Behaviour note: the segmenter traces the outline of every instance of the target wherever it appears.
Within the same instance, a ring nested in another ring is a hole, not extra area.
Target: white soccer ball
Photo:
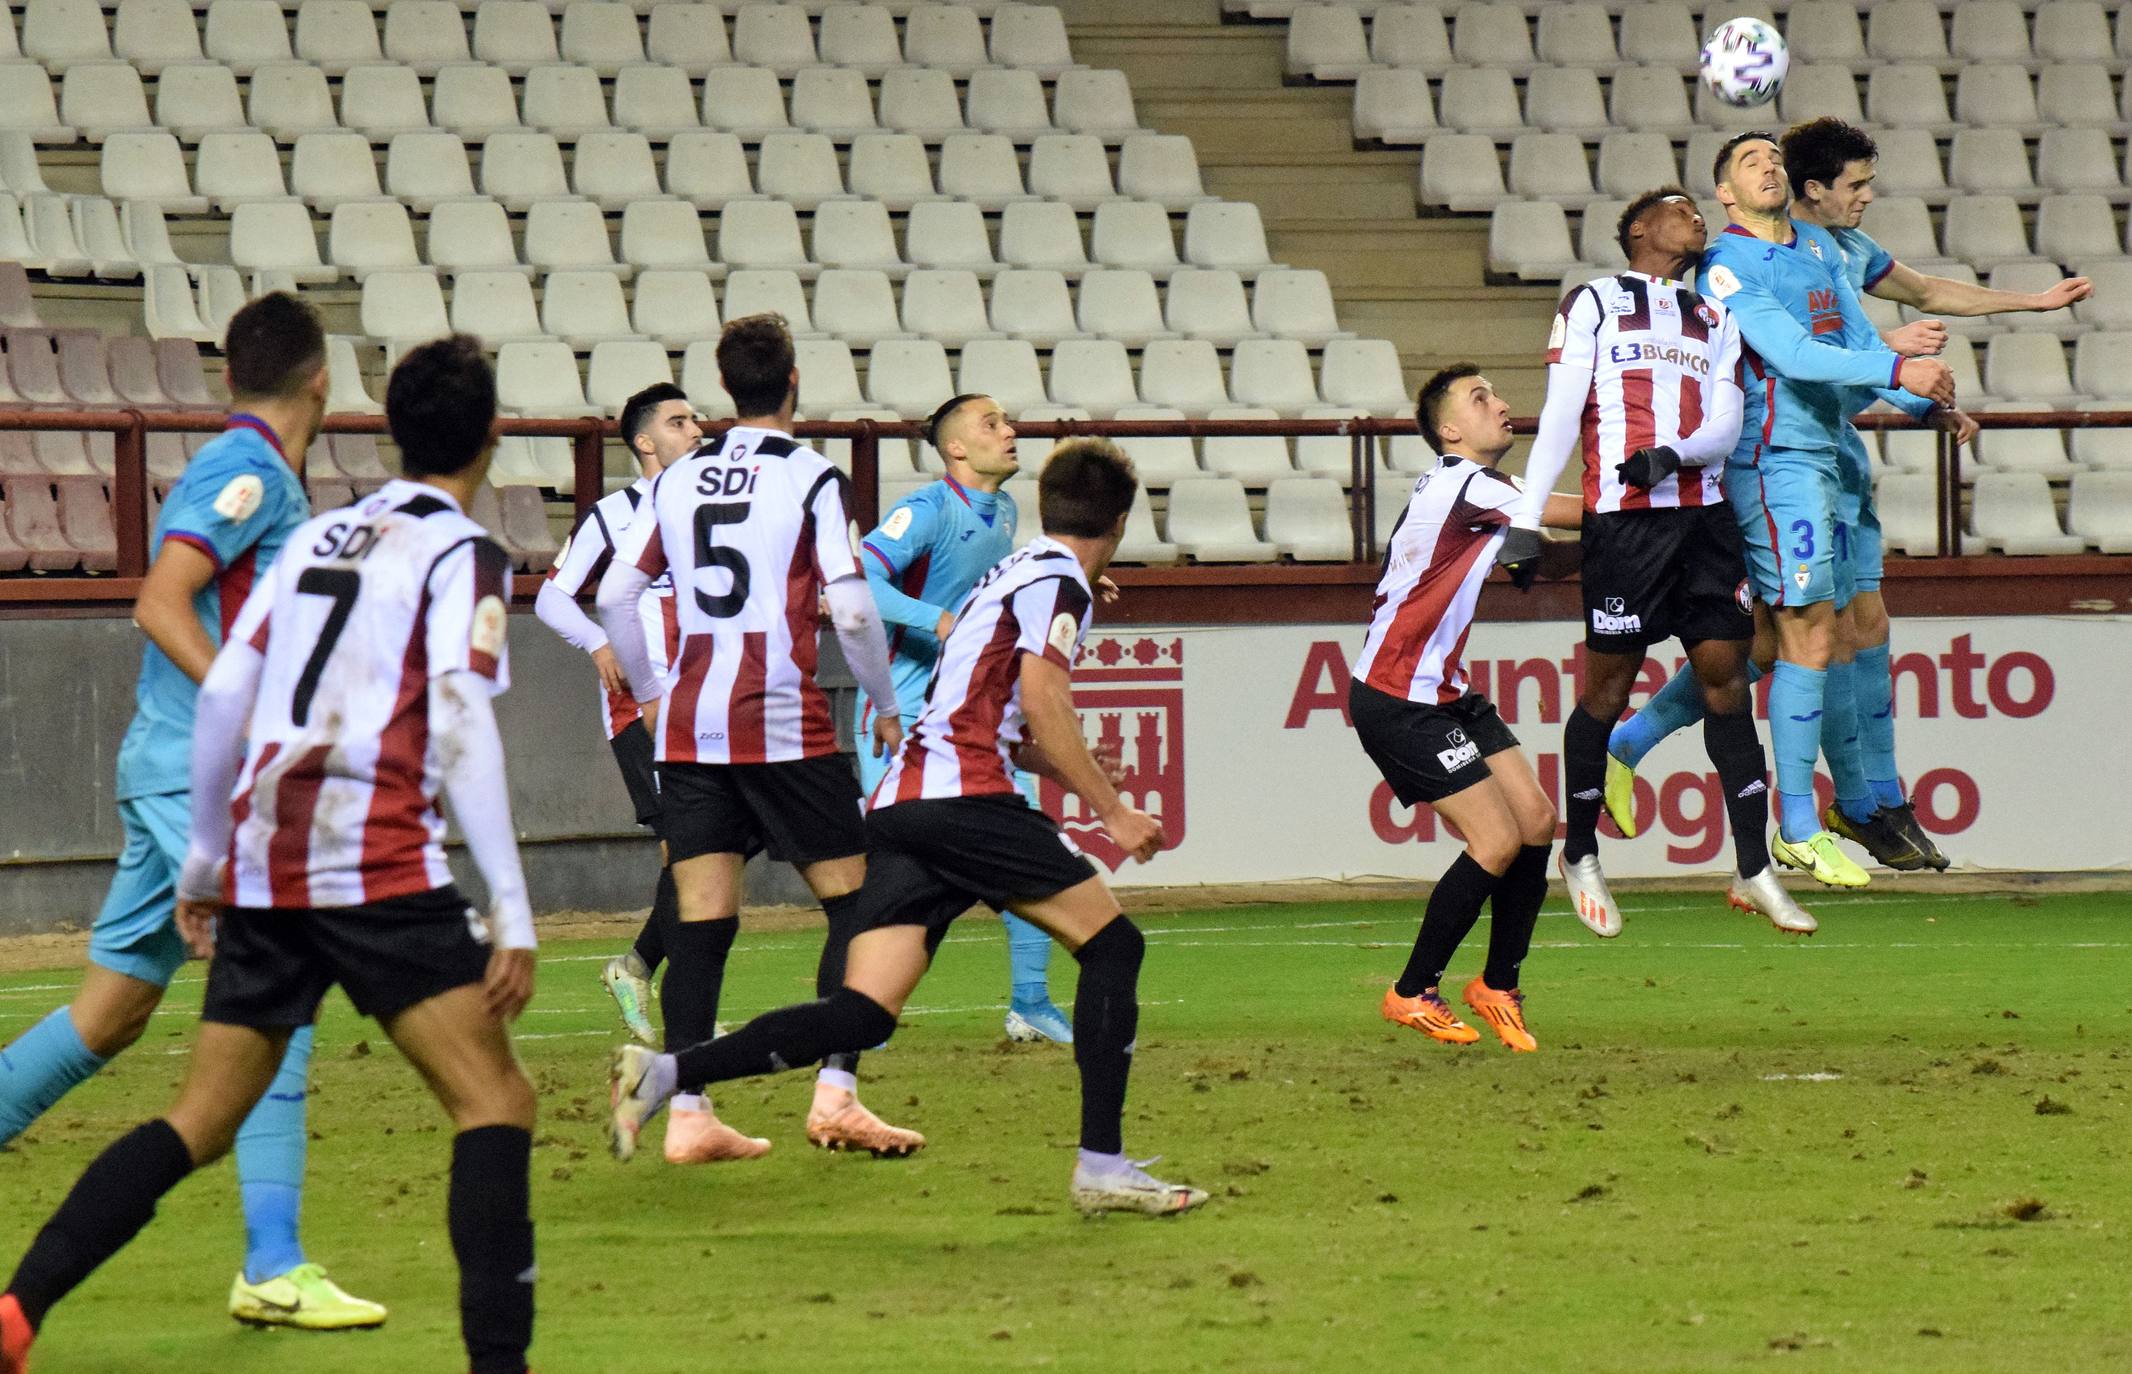
[[[1788,71],[1788,47],[1782,35],[1769,23],[1754,17],[1736,17],[1715,27],[1701,51],[1700,78],[1718,99],[1737,108],[1764,105],[1776,96]]]

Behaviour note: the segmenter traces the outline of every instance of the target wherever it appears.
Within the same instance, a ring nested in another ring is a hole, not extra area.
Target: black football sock
[[[1544,844],[1525,846],[1498,882],[1491,897],[1491,927],[1483,980],[1488,987],[1501,992],[1518,988],[1522,961],[1528,954],[1537,917],[1547,891],[1547,863],[1553,847]]]
[[[1477,921],[1481,908],[1500,880],[1463,851],[1439,880],[1429,898],[1410,959],[1395,988],[1399,996],[1411,997],[1438,985],[1451,956]]]
[[[524,1374],[533,1329],[535,1279],[534,1229],[529,1206],[530,1131],[513,1125],[490,1125],[463,1131],[454,1141],[448,1198],[448,1231],[460,1273],[461,1329],[473,1374]]]
[[[1725,803],[1734,838],[1737,872],[1748,879],[1762,872],[1770,862],[1767,839],[1769,801],[1766,757],[1751,714],[1744,711],[1729,715],[1708,714],[1703,722],[1706,752],[1715,767],[1725,794]]]
[[[1593,855],[1597,852],[1596,828],[1603,802],[1606,768],[1606,749],[1612,725],[1591,714],[1581,704],[1572,709],[1564,729],[1562,763],[1564,775],[1566,837],[1564,843],[1564,860],[1575,862]]]
[[[816,1063],[832,1053],[850,1052],[882,1043],[896,1030],[895,1017],[872,999],[849,988],[840,988],[831,997],[767,1012],[733,1033],[676,1052],[677,1091],[694,1092],[711,1083],[793,1069]]]
[[[1129,919],[1121,913],[1074,953],[1080,968],[1073,1013],[1073,1050],[1081,1081],[1081,1148],[1091,1153],[1122,1154],[1122,1118],[1138,1021],[1137,980],[1146,948],[1143,936]]]
[[[88,1166],[55,1213],[40,1230],[5,1291],[15,1296],[31,1328],[40,1327],[49,1309],[124,1246],[153,1218],[159,1199],[195,1168],[183,1139],[165,1119],[143,1123],[111,1145]]]
[[[827,999],[843,986],[847,952],[851,941],[857,933],[860,899],[858,890],[825,900],[822,904],[827,922],[827,933],[817,969],[817,997]],[[823,1067],[855,1074],[859,1059],[857,1052],[831,1054],[824,1059]]]
[[[667,970],[662,983],[660,1001],[667,1050],[672,1051],[713,1038],[725,966],[739,926],[737,916],[702,922],[675,921],[667,931]]]
[[[670,869],[662,867],[655,892],[655,898],[648,916],[634,943],[633,949],[648,976],[659,968],[666,957],[667,933],[678,916],[678,900]]]

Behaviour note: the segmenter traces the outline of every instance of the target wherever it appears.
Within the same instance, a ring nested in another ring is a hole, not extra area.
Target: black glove
[[[1496,557],[1496,563],[1507,572],[1514,585],[1521,591],[1528,588],[1539,570],[1545,542],[1538,531],[1514,526],[1506,530]]]
[[[1651,489],[1681,468],[1681,459],[1673,447],[1655,446],[1640,449],[1623,462],[1617,465],[1617,475],[1624,484],[1643,489]]]

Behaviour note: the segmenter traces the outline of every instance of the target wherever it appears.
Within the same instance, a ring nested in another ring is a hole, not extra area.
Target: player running
[[[1843,430],[1850,416],[1876,393],[1921,419],[1954,404],[1953,374],[1936,359],[1896,355],[1873,334],[1842,267],[1842,250],[1826,229],[1792,219],[1782,151],[1771,134],[1748,131],[1722,145],[1713,166],[1719,196],[1732,222],[1705,252],[1701,286],[1734,313],[1747,348],[1748,384],[1742,440],[1726,466],[1725,491],[1745,534],[1755,591],[1771,607],[1777,645],[1769,710],[1779,806],[1773,857],[1829,886],[1859,887],[1870,881],[1819,822],[1813,786],[1834,636]]]
[[[226,430],[195,453],[164,503],[153,533],[154,557],[133,614],[147,639],[136,689],[137,710],[119,752],[116,791],[126,840],[110,890],[92,928],[88,967],[74,1001],[52,1012],[0,1052],[0,1146],[20,1135],[67,1092],[139,1039],[187,952],[174,924],[176,880],[186,845],[190,754],[198,689],[233,618],[310,508],[298,473],[324,414],[327,389],[324,338],[316,313],[291,295],[275,292],[245,305],[231,319],[224,350],[233,405]],[[379,1325],[387,1309],[345,1293],[304,1252],[298,1232],[307,1140],[306,1105],[312,1031],[307,1025],[291,1038],[272,1088],[236,1135],[236,1166],[248,1237],[244,1268],[231,1284],[229,1312],[240,1321],[320,1330]]]
[[[1705,746],[1721,782],[1734,834],[1736,862],[1727,900],[1766,917],[1782,932],[1811,934],[1817,925],[1778,884],[1768,854],[1766,759],[1754,726],[1745,670],[1754,627],[1742,534],[1725,502],[1719,476],[1741,433],[1743,365],[1738,327],[1729,312],[1683,285],[1706,246],[1706,225],[1686,190],[1671,185],[1644,193],[1625,207],[1616,230],[1630,270],[1577,287],[1562,302],[1551,336],[1548,396],[1526,467],[1526,484],[1498,556],[1521,587],[1528,584],[1543,548],[1538,526],[1572,447],[1581,447],[1583,466],[1582,576],[1587,651],[1582,693],[1564,729],[1563,761],[1567,827],[1560,867],[1579,918],[1601,937],[1618,935],[1623,920],[1598,860],[1597,828],[1607,768],[1607,744],[1650,646],[1678,635],[1706,704]]]
[[[666,933],[667,975],[660,1004],[668,1048],[712,1038],[727,958],[736,935],[745,860],[759,850],[793,865],[823,906],[829,929],[816,977],[822,996],[841,985],[846,947],[855,933],[866,846],[857,781],[838,747],[826,696],[815,680],[818,602],[825,596],[843,653],[861,687],[880,700],[895,699],[884,633],[860,566],[843,473],[790,435],[799,382],[791,336],[781,317],[757,314],[727,323],[716,350],[720,374],[740,417],[732,427],[658,475],[645,510],[622,534],[596,597],[603,625],[655,741],[665,839],[678,900],[678,919]],[[902,1156],[923,1147],[924,1136],[883,1122],[858,1101],[855,1048],[823,1062],[805,1127],[817,1147]],[[690,1093],[669,1118],[664,1151],[670,1163],[703,1163],[760,1156],[770,1145],[720,1122],[707,1099]],[[671,572],[681,636],[679,655],[661,681],[649,658],[639,601],[656,577]],[[875,721],[874,746],[891,752],[902,740],[900,721],[884,713]]]
[[[1444,969],[1488,902],[1493,912],[1486,966],[1464,989],[1463,1000],[1514,1051],[1539,1048],[1523,1019],[1520,971],[1544,897],[1556,815],[1516,740],[1486,696],[1469,690],[1462,654],[1480,592],[1521,495],[1518,485],[1495,468],[1513,444],[1508,407],[1473,363],[1459,363],[1433,374],[1419,393],[1416,416],[1424,438],[1442,458],[1418,480],[1388,546],[1368,631],[1350,686],[1349,711],[1360,742],[1403,806],[1427,803],[1465,838],[1465,848],[1432,889],[1408,964],[1382,1001],[1383,1017],[1449,1044],[1473,1044],[1480,1034],[1458,1018],[1439,990]],[[1576,499],[1555,494],[1543,500],[1546,524],[1574,529],[1583,513]],[[1566,543],[1549,550],[1556,570],[1565,572],[1575,553]]]
[[[122,1137],[91,1164],[35,1239],[0,1299],[0,1374],[25,1374],[30,1344],[50,1309],[146,1226],[164,1193],[229,1150],[236,1131],[276,1080],[289,1040],[314,1022],[323,995],[337,983],[363,1015],[375,1017],[436,1093],[454,1128],[448,1210],[450,1240],[460,1268],[460,1321],[473,1374],[524,1374],[533,1321],[534,1254],[527,1185],[535,1097],[505,1031],[534,990],[534,930],[512,829],[501,748],[490,699],[506,687],[507,556],[463,512],[486,477],[495,413],[495,382],[476,339],[460,336],[420,346],[402,359],[389,380],[385,408],[404,474],[358,504],[307,521],[245,600],[201,687],[189,766],[191,842],[178,881],[178,924],[194,953],[212,957],[191,1070],[171,1110]],[[492,897],[486,927],[451,884],[436,800],[440,784]]]
[[[962,603],[944,645],[924,712],[875,795],[866,821],[870,859],[845,976],[819,1000],[767,1013],[728,1036],[665,1055],[625,1045],[614,1065],[612,1144],[618,1158],[629,1159],[643,1124],[677,1091],[782,1069],[887,1039],[951,922],[975,902],[1018,911],[1070,949],[1080,967],[1074,1012],[1074,1053],[1081,1080],[1080,1148],[1070,1192],[1077,1209],[1172,1215],[1204,1204],[1205,1191],[1152,1178],[1123,1153],[1122,1116],[1138,1020],[1137,982],[1145,941],[1096,872],[1047,815],[1025,803],[1012,777],[1018,767],[1048,775],[1086,801],[1119,847],[1144,862],[1165,843],[1160,822],[1123,801],[1085,743],[1072,701],[1070,673],[1092,619],[1091,585],[1117,550],[1137,483],[1130,461],[1108,440],[1079,439],[1058,446],[1041,472],[1038,504],[1045,534],[992,570]]]
[[[646,387],[624,403],[617,429],[641,470],[638,481],[595,502],[566,542],[536,597],[535,614],[565,641],[590,655],[600,680],[603,702],[602,721],[640,826],[660,835],[660,808],[651,739],[604,630],[576,602],[588,585],[595,588],[611,561],[618,539],[641,509],[659,472],[695,449],[703,436],[693,406],[680,388],[669,382]],[[604,963],[601,977],[630,1032],[647,1045],[659,1043],[650,1019],[651,978],[665,958],[665,936],[675,917],[676,898],[662,843],[662,863],[651,910],[631,950]],[[654,674],[663,677],[677,648],[679,632],[670,576],[661,575],[640,602],[643,631]]]
[[[1849,577],[1839,577],[1839,606],[1825,702],[1822,747],[1836,785],[1837,803],[1822,816],[1830,831],[1862,845],[1880,862],[1898,870],[1947,867],[1948,860],[1920,826],[1900,784],[1895,755],[1888,616],[1880,591],[1884,547],[1873,501],[1871,462],[1854,425],[1843,426],[1842,552],[1848,555]],[[2040,293],[2015,293],[1922,273],[1895,260],[1858,226],[1873,197],[1878,148],[1866,132],[1833,117],[1796,125],[1784,134],[1781,145],[1794,190],[1793,219],[1827,228],[1842,249],[1843,268],[1854,289],[1934,314],[1962,316],[2061,309],[2088,297],[2089,280],[2073,276]],[[1617,726],[1609,748],[1631,770],[1661,738],[1693,720],[1698,703],[1668,684],[1638,716]],[[1920,319],[1886,335],[1888,345],[1904,355],[1938,353],[1947,331],[1937,320]],[[1940,417],[1964,444],[1975,434],[1975,422],[1956,410]]]
[[[897,709],[906,734],[923,712],[928,685],[957,606],[977,581],[1012,550],[1018,519],[1015,499],[1000,488],[1019,469],[1015,432],[1002,408],[991,397],[964,393],[944,402],[929,419],[927,438],[946,463],[946,476],[903,497],[862,542],[862,560],[880,616],[888,624],[892,674],[898,690]],[[1071,1025],[1049,995],[1048,970],[1052,942],[1046,933],[1009,912],[1002,912],[1011,963],[1011,999],[1003,1030],[1012,1040],[1072,1043]],[[857,757],[861,789],[869,796],[891,765],[893,758],[861,748]],[[856,697],[854,738],[870,735],[875,702],[863,693]],[[1035,776],[1018,770],[1015,785],[1031,806],[1037,805]]]

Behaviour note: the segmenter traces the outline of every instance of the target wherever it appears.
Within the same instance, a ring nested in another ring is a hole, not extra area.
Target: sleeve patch
[[[1557,313],[1551,324],[1547,345],[1548,350],[1558,350],[1563,347],[1566,337],[1567,320],[1565,314]]]
[[[1063,657],[1071,661],[1079,631],[1079,621],[1072,613],[1061,611],[1053,617],[1046,642]]]
[[[246,473],[232,478],[222,489],[213,502],[213,510],[224,519],[233,523],[242,523],[258,510],[263,500],[264,488],[262,480],[256,474]]]
[[[1725,264],[1717,264],[1710,267],[1705,274],[1705,279],[1711,292],[1721,300],[1725,300],[1740,289],[1741,283],[1735,274]]]
[[[477,653],[493,659],[500,657],[505,644],[507,625],[507,610],[503,600],[499,595],[491,594],[481,598],[475,607],[471,625],[470,646]]]
[[[882,528],[883,535],[892,540],[900,539],[910,528],[913,518],[911,509],[907,506],[900,506],[889,515]]]
[[[862,544],[862,538],[856,521],[849,521],[847,527],[851,554],[855,562],[860,558]]]

